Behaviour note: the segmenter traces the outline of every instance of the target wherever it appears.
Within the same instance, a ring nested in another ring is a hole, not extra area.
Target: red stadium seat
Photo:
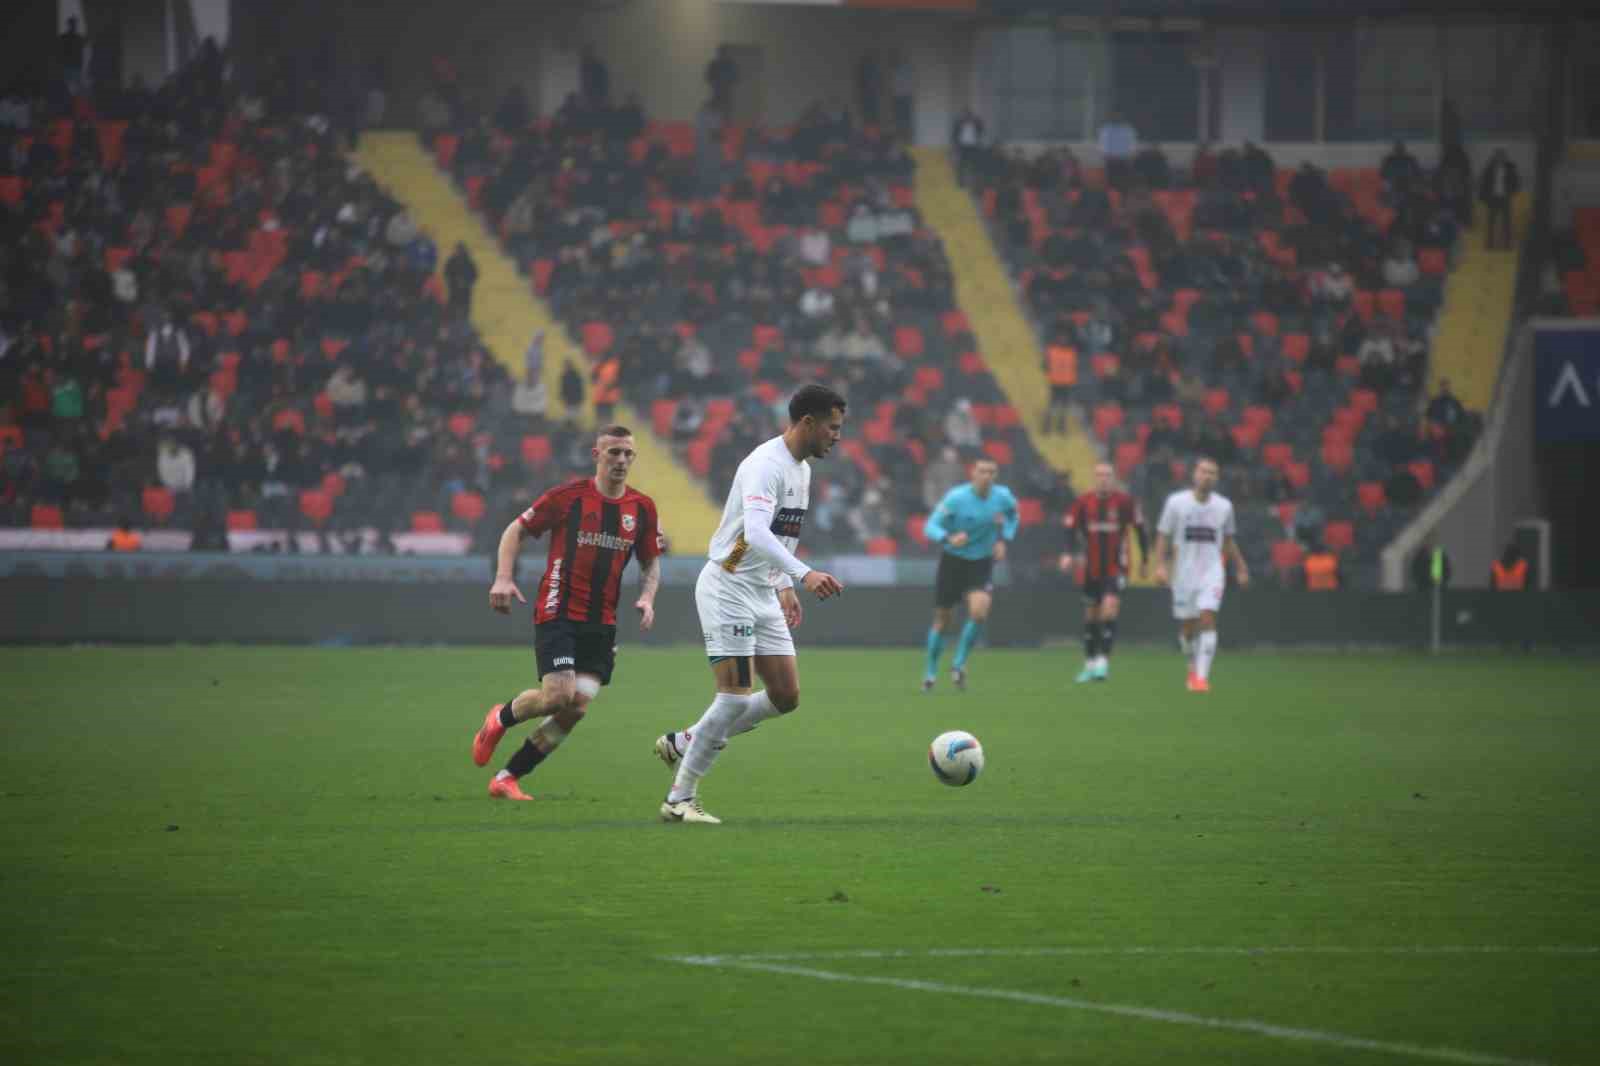
[[[1123,409],[1119,404],[1113,403],[1098,404],[1094,409],[1092,417],[1094,433],[1102,440],[1106,440],[1109,436],[1111,431],[1123,425],[1125,417]]]
[[[784,339],[782,331],[778,326],[769,324],[755,325],[752,331],[752,343],[763,352],[781,350],[784,346]]]
[[[532,283],[535,294],[541,297],[548,292],[550,280],[553,274],[555,262],[548,258],[542,258],[534,261],[532,265]]]
[[[1349,405],[1354,409],[1369,414],[1377,410],[1379,403],[1379,397],[1373,389],[1359,388],[1351,391]]]
[[[1355,542],[1355,531],[1353,523],[1347,520],[1328,521],[1323,527],[1322,538],[1324,546],[1334,552],[1342,552],[1352,547]]]
[[[1044,508],[1042,500],[1032,497],[1023,497],[1017,501],[1019,525],[1024,528],[1041,524],[1044,520]]]
[[[893,537],[879,537],[867,541],[865,546],[867,555],[877,557],[892,557],[898,555],[898,543]]]
[[[346,479],[339,472],[331,471],[324,475],[320,488],[331,497],[337,499],[343,495],[347,487]]]
[[[1293,447],[1287,442],[1273,442],[1265,445],[1262,449],[1262,461],[1264,465],[1273,470],[1283,471],[1285,467],[1293,461]]]
[[[1258,427],[1264,432],[1273,426],[1275,417],[1271,408],[1259,404],[1245,407],[1241,414],[1241,419],[1244,423]]]
[[[993,414],[995,428],[1002,430],[1021,426],[1021,415],[1015,408],[1007,404],[994,405]]]
[[[1305,552],[1300,544],[1292,540],[1280,540],[1273,543],[1270,550],[1272,566],[1281,579],[1289,579],[1296,574],[1304,560]]]
[[[1354,450],[1351,444],[1345,441],[1325,441],[1321,450],[1321,457],[1324,465],[1330,470],[1340,475],[1348,473],[1354,463]]]
[[[1290,461],[1283,465],[1282,472],[1289,483],[1297,490],[1304,490],[1310,482],[1311,476],[1309,464],[1301,461]]]
[[[653,431],[659,437],[664,438],[669,437],[677,406],[677,401],[672,399],[660,399],[653,401],[651,408],[651,422]]]
[[[1242,450],[1251,451],[1257,448],[1260,444],[1265,431],[1262,427],[1246,422],[1231,426],[1229,432],[1235,443]]]
[[[258,528],[257,513],[252,509],[234,509],[228,511],[226,517],[226,529],[231,532],[241,532],[252,531]]]
[[[1384,315],[1393,319],[1400,320],[1404,318],[1406,307],[1406,296],[1403,290],[1396,288],[1388,288],[1378,292],[1377,301],[1378,310]]]
[[[42,529],[59,530],[65,527],[63,510],[58,506],[46,504],[34,504],[30,511],[30,526],[35,529]]]
[[[1091,359],[1092,372],[1096,378],[1102,380],[1115,374],[1120,368],[1120,359],[1115,354],[1103,352],[1094,355]]]
[[[1281,527],[1286,530],[1292,530],[1299,507],[1299,503],[1295,501],[1285,501],[1274,505],[1273,511],[1279,521]]]
[[[1264,310],[1255,312],[1249,316],[1250,325],[1259,333],[1268,337],[1277,337],[1279,330],[1279,321],[1277,315],[1269,311]]]
[[[0,456],[9,448],[20,447],[24,442],[24,435],[21,427],[13,424],[0,425]]]
[[[441,533],[445,530],[442,517],[438,512],[425,510],[413,512],[411,519],[411,531],[418,533]]]
[[[983,453],[993,459],[1002,466],[1007,466],[1013,462],[1013,449],[1007,441],[997,439],[988,441],[983,444]]]
[[[895,327],[894,334],[894,351],[903,359],[917,359],[925,353],[925,342],[922,332],[918,327],[909,325]]]
[[[472,434],[475,428],[475,419],[473,415],[467,412],[457,412],[450,417],[447,422],[447,428],[450,433],[459,440],[463,440]]]
[[[1203,400],[1203,409],[1206,414],[1214,417],[1219,416],[1228,410],[1231,404],[1231,396],[1227,389],[1218,387],[1207,390]]]
[[[976,352],[965,352],[958,357],[958,366],[962,373],[968,375],[982,374],[987,372],[987,366],[981,355]]]
[[[1357,502],[1369,516],[1374,515],[1387,505],[1386,491],[1382,482],[1362,482],[1357,485]]]
[[[1146,452],[1144,445],[1137,441],[1126,441],[1116,445],[1114,452],[1114,464],[1118,477],[1125,479],[1130,477],[1144,461]]]
[[[580,330],[584,351],[592,357],[599,357],[609,351],[614,341],[614,331],[608,323],[597,321],[591,321],[583,325]]]
[[[163,486],[149,486],[142,491],[141,504],[144,515],[159,523],[165,523],[171,516],[175,508],[175,498],[173,492]]]
[[[941,319],[942,327],[947,335],[954,336],[971,331],[970,323],[964,311],[957,309],[944,312]]]
[[[1421,248],[1418,254],[1417,259],[1420,270],[1424,275],[1437,277],[1446,274],[1449,268],[1448,256],[1445,250],[1441,248]]]
[[[1431,491],[1435,483],[1435,466],[1430,460],[1417,460],[1406,465],[1424,491]]]
[[[920,547],[927,547],[929,542],[925,534],[924,527],[927,516],[923,514],[914,514],[907,518],[905,524],[905,533],[906,539]]]
[[[1354,378],[1359,375],[1360,367],[1358,358],[1353,355],[1344,355],[1337,358],[1335,364],[1335,370],[1341,377]]]
[[[520,453],[524,462],[529,465],[541,465],[549,461],[553,454],[551,442],[547,436],[539,435],[527,435],[522,438],[520,449]]]
[[[1310,352],[1310,339],[1308,335],[1300,332],[1290,332],[1282,335],[1281,340],[1282,353],[1285,359],[1298,364],[1304,362]]]
[[[1370,324],[1376,313],[1376,295],[1372,291],[1358,290],[1354,296],[1354,310],[1364,322]]]
[[[1157,426],[1175,430],[1181,429],[1184,421],[1182,408],[1176,404],[1159,404],[1152,409],[1152,419]]]
[[[714,445],[714,441],[702,438],[694,441],[689,444],[686,451],[686,459],[691,471],[700,477],[707,477],[710,471],[711,455]]]
[[[303,490],[299,497],[300,512],[315,525],[320,526],[326,523],[332,515],[334,507],[334,498],[322,489]]]
[[[483,517],[486,511],[486,503],[482,495],[473,491],[463,491],[452,494],[450,505],[452,516],[469,525],[476,525]]]
[[[941,368],[930,366],[919,366],[913,376],[913,385],[922,390],[931,392],[941,390],[944,385],[944,374]]]
[[[313,411],[319,418],[325,421],[330,420],[334,417],[334,407],[331,396],[324,391],[316,394],[313,398]]]

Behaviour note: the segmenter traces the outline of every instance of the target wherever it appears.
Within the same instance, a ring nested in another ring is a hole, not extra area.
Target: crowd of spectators
[[[1330,539],[1344,557],[1341,571],[1362,582],[1374,580],[1376,554],[1426,492],[1463,458],[1482,420],[1445,390],[1429,404],[1423,394],[1431,331],[1453,247],[1473,208],[1472,170],[1461,151],[1448,148],[1431,172],[1400,143],[1371,169],[1327,172],[1309,163],[1285,170],[1261,146],[1200,146],[1187,161],[1174,159],[1116,117],[1102,131],[1095,167],[1086,166],[1066,147],[1030,155],[983,145],[970,164],[998,243],[1005,250],[1040,335],[1053,401],[1044,430],[1058,429],[1068,403],[1077,405],[1135,491],[1151,506],[1183,480],[1183,458],[1203,452],[1224,462],[1228,493],[1259,519],[1243,521],[1242,538],[1253,565],[1295,578],[1298,555]],[[1505,179],[1485,177],[1486,187],[1503,190]]]
[[[197,545],[217,546],[226,528],[316,529],[342,544],[361,528],[383,534],[447,526],[478,532],[488,493],[522,498],[585,461],[580,438],[486,354],[465,316],[474,270],[459,250],[437,278],[439,251],[403,209],[342,153],[358,115],[319,112],[316,79],[278,63],[251,87],[225,80],[223,54],[212,46],[158,89],[12,85],[0,108],[0,519],[9,525],[53,527],[167,526],[195,530]]]

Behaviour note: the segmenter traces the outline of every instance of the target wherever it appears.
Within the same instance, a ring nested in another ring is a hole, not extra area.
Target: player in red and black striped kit
[[[627,486],[628,473],[636,457],[632,435],[626,427],[613,425],[601,430],[593,451],[597,471],[592,478],[575,479],[547,492],[507,527],[499,544],[497,574],[489,596],[493,610],[508,614],[512,599],[527,603],[511,576],[523,540],[551,533],[546,566],[535,601],[536,655],[541,685],[491,708],[473,742],[473,762],[485,766],[507,728],[537,716],[546,719],[489,784],[490,797],[529,800],[517,782],[543,761],[584,717],[588,705],[610,680],[614,664],[617,607],[623,571],[631,557],[638,555],[642,586],[634,606],[639,610],[641,630],[651,629],[664,545],[654,501]]]
[[[1147,534],[1141,506],[1130,494],[1116,489],[1111,464],[1102,462],[1095,466],[1096,491],[1077,497],[1064,519],[1067,542],[1059,564],[1064,574],[1080,567],[1073,554],[1082,540],[1081,578],[1085,607],[1084,643],[1086,664],[1076,679],[1079,683],[1109,679],[1109,657],[1114,643],[1120,606],[1120,594],[1125,586],[1129,560],[1126,534],[1130,528],[1135,532],[1140,552],[1140,574],[1148,567]]]

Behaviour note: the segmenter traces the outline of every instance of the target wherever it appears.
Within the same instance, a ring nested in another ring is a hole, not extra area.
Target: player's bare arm
[[[785,587],[777,590],[777,597],[787,625],[791,629],[797,629],[803,620],[803,608],[802,603],[798,595],[792,587]]]
[[[1167,585],[1169,580],[1168,558],[1170,543],[1165,533],[1158,532],[1153,553],[1155,560],[1154,581],[1159,585]]]
[[[504,530],[498,546],[496,575],[490,591],[490,607],[498,613],[508,614],[513,600],[526,604],[526,600],[513,579],[516,560],[527,532],[519,520],[514,519]]]
[[[1224,539],[1224,556],[1233,562],[1235,578],[1241,588],[1248,587],[1250,579],[1249,571],[1244,557],[1234,537],[1227,535]]]
[[[654,600],[659,589],[661,573],[661,557],[658,555],[641,566],[641,586],[639,595],[634,606],[640,613],[640,631],[648,631],[653,627],[654,617]]]

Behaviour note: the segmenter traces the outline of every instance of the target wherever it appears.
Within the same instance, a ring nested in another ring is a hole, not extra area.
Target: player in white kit
[[[701,807],[696,789],[730,736],[745,732],[767,719],[794,710],[799,704],[799,684],[791,629],[801,624],[802,610],[796,584],[825,600],[843,591],[840,581],[799,561],[794,555],[809,502],[810,469],[806,460],[824,457],[839,440],[847,402],[834,390],[815,384],[802,387],[789,401],[789,429],[753,450],[738,467],[695,590],[698,613],[716,685],[716,697],[697,723],[687,729],[666,734],[656,740],[655,753],[677,772],[659,814],[663,822],[721,824]],[[759,676],[766,688],[754,692],[752,675]]]
[[[1234,508],[1229,500],[1214,491],[1219,471],[1216,461],[1202,457],[1195,463],[1192,489],[1176,491],[1167,497],[1160,516],[1155,550],[1157,583],[1171,583],[1174,618],[1180,622],[1181,640],[1189,662],[1187,689],[1193,692],[1209,692],[1209,675],[1217,644],[1216,619],[1225,588],[1225,563],[1231,559],[1239,587],[1248,586],[1249,571],[1237,544]],[[1169,555],[1175,555],[1175,565],[1169,570]]]

